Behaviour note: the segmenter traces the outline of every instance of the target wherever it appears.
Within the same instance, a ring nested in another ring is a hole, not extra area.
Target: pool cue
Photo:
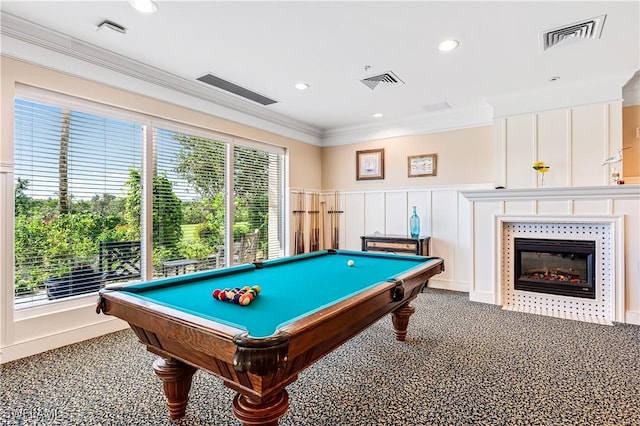
[[[314,207],[315,212],[314,217],[315,215],[315,241],[316,251],[320,250],[320,232],[319,221],[320,207],[319,205],[320,195],[319,193],[315,193],[315,209]]]
[[[322,201],[321,203],[320,201],[321,213],[321,232],[320,249],[323,250],[325,249],[325,237],[326,227],[325,223],[326,207],[326,201]]]
[[[333,211],[334,211],[333,202],[335,200],[332,200],[330,198],[329,211],[328,210],[330,226],[329,224],[329,240],[330,248],[334,250],[334,218]]]
[[[298,245],[298,254],[301,254],[305,252],[305,243],[304,239],[305,223],[305,213],[306,195],[304,191],[299,194],[300,210],[299,208],[300,214],[299,234]]]
[[[300,192],[297,192],[295,200],[295,210],[293,211],[294,217],[294,230],[295,228],[294,237],[294,255],[304,253],[304,246],[303,241],[301,245],[301,239],[304,237],[301,233],[301,215],[305,212],[301,208],[301,201]]]
[[[307,212],[311,215],[310,218],[310,229],[311,227],[310,236],[310,252],[318,251],[319,238],[318,233],[318,193],[310,193],[310,210]]]
[[[335,201],[334,210],[335,221],[334,236],[334,249],[339,249],[339,218],[338,214],[339,208],[339,198],[338,193],[336,190],[334,197]]]

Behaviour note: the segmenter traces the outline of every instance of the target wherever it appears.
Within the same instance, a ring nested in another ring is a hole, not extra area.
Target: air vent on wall
[[[270,105],[278,102],[274,100],[247,89],[225,80],[215,76],[209,73],[197,78],[197,80],[236,95],[264,105]]]
[[[602,15],[597,17],[589,19],[569,25],[549,30],[542,34],[542,50],[544,51],[560,44],[564,42],[591,39],[597,39],[601,37],[601,34],[606,15]]]
[[[371,76],[361,80],[359,80],[373,91],[380,83],[393,84],[404,84],[404,82],[397,77],[391,70],[382,74],[378,75]]]

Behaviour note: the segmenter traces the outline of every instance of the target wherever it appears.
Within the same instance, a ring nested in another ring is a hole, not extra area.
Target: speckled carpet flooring
[[[411,318],[407,342],[403,344],[394,340],[390,318],[386,317],[299,375],[299,380],[289,386],[290,407],[280,425],[363,425],[640,425],[640,327],[629,325],[606,326],[500,310],[497,306],[468,302],[468,294],[429,289],[414,302],[417,311]],[[161,383],[152,370],[153,355],[127,330],[13,362],[0,366],[2,382],[0,425],[137,425],[170,426],[239,425],[232,415],[231,403],[234,393],[222,385],[221,380],[200,371],[195,374],[186,417],[179,421],[168,420]]]

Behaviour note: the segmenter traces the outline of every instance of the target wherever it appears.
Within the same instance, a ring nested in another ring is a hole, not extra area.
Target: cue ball
[[[348,260],[347,265],[350,267],[354,266],[355,262],[352,260]]]

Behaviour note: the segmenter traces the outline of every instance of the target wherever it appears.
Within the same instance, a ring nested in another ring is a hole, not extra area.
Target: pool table
[[[285,387],[296,380],[301,371],[390,312],[397,340],[404,342],[410,315],[415,311],[409,304],[420,292],[428,279],[445,269],[441,258],[335,250],[334,249],[146,282],[100,290],[97,311],[126,320],[148,350],[160,356],[152,367],[162,381],[171,419],[184,417],[193,374],[198,368],[221,377],[225,385],[237,392],[233,402],[233,411],[236,418],[245,425],[276,425],[288,408],[288,395]],[[246,285],[262,287],[260,293],[250,304],[244,306],[214,299],[211,293],[216,289],[242,287]]]

